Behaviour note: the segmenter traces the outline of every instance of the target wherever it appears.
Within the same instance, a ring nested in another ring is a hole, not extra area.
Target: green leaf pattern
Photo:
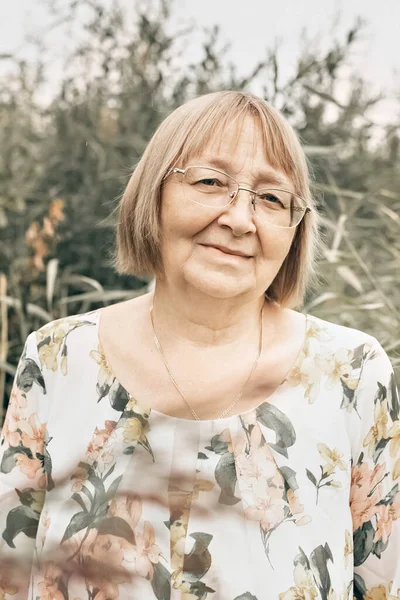
[[[112,373],[96,335],[97,311],[52,322],[29,337],[18,367],[2,437],[0,456],[0,557],[17,555],[26,563],[58,545],[69,563],[84,568],[99,563],[105,568],[85,577],[79,600],[123,599],[130,585],[142,600],[180,598],[187,600],[277,600],[393,600],[400,597],[400,568],[394,549],[400,546],[400,400],[388,357],[374,338],[309,316],[306,339],[298,360],[280,390],[254,409],[226,419],[196,423],[152,413],[151,408],[133,398]],[[46,558],[35,580],[7,581],[5,600],[23,600],[31,584],[31,597],[71,598],[70,581],[56,564]],[[62,396],[80,367],[84,375],[80,381],[82,393],[73,405],[78,387]],[[156,489],[164,503],[155,510],[151,495]],[[173,470],[184,466],[184,482],[172,476]],[[145,488],[146,477],[153,477],[157,487]],[[74,446],[84,435],[83,446],[77,454]],[[65,421],[65,438],[60,433],[59,423]],[[69,435],[76,425],[79,436]]]

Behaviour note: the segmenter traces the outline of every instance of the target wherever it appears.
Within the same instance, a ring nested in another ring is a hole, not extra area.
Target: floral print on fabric
[[[185,554],[185,545],[189,521],[191,503],[199,499],[200,492],[207,492],[214,488],[214,483],[197,478],[192,491],[186,491],[180,488],[175,484],[171,484],[168,489],[170,513],[170,519],[167,524],[170,530],[172,579],[174,589],[180,590],[186,599],[196,598],[199,593],[204,594],[215,591],[200,581],[211,565],[211,555],[208,549],[212,536],[198,532],[191,534],[195,544],[189,555]],[[198,553],[196,548],[201,546],[203,551],[202,559],[198,559]]]
[[[302,350],[286,381],[265,401],[250,411],[218,420],[196,422],[164,415],[132,396],[114,376],[98,340],[98,310],[49,323],[28,337],[19,363],[0,443],[0,595],[5,600],[50,599],[109,600],[395,600],[400,598],[400,401],[389,359],[377,341],[364,333],[308,316],[307,333]],[[185,484],[171,476],[180,471]],[[54,555],[66,557],[64,564],[56,561]]]
[[[328,564],[334,560],[329,544],[325,544],[314,549],[308,559],[301,547],[299,553],[294,560],[294,572],[293,577],[295,585],[290,587],[286,592],[279,594],[279,600],[300,600],[298,599],[310,600],[318,598],[325,600],[349,600],[352,586],[351,582],[343,591],[336,593],[331,586],[331,579],[329,573]]]
[[[396,468],[390,466],[389,462],[398,461],[398,446],[396,437],[400,421],[400,405],[398,391],[395,384],[393,372],[385,382],[378,380],[374,389],[371,422],[362,442],[362,448],[357,461],[352,467],[351,494],[350,500],[352,511],[354,534],[354,565],[360,568],[356,583],[357,593],[366,594],[367,586],[361,574],[363,564],[375,557],[380,560],[391,546],[390,539],[394,531],[398,532],[400,528],[400,482],[396,482]],[[389,590],[391,594],[400,587],[400,581],[390,583]],[[385,358],[382,351],[377,348],[371,359]]]
[[[346,470],[347,466],[343,459],[343,455],[335,448],[331,449],[324,443],[320,443],[316,445],[319,453],[326,463],[320,466],[321,475],[317,478],[309,469],[306,469],[307,476],[308,478],[316,488],[316,503],[318,503],[319,492],[321,488],[328,486],[335,488],[342,486],[341,482],[334,479],[335,471],[337,467],[341,470]]]
[[[321,390],[322,381],[324,380],[326,389],[331,389],[340,383],[342,387],[343,398],[341,406],[349,411],[357,409],[357,390],[361,375],[363,366],[370,349],[370,342],[362,344],[353,349],[341,347],[333,351],[329,343],[332,337],[327,328],[321,326],[319,322],[315,320],[308,329],[304,346],[296,365],[288,379],[290,385],[295,386],[302,385],[305,390],[305,396],[310,403],[314,402]]]
[[[55,372],[60,368],[62,375],[68,375],[68,337],[75,329],[92,323],[80,318],[67,317],[48,324],[44,326],[36,333],[37,339],[37,345],[40,361],[42,366]]]
[[[215,471],[215,480],[221,488],[219,503],[233,505],[240,501],[243,505],[245,518],[255,521],[259,524],[260,534],[266,557],[271,563],[269,543],[271,537],[281,523],[291,522],[298,526],[305,525],[311,521],[311,517],[304,514],[304,508],[295,494],[298,487],[294,470],[286,468],[284,474],[279,470],[257,422],[269,423],[270,414],[274,415],[278,434],[281,440],[288,440],[294,433],[293,427],[286,417],[275,407],[265,403],[255,413],[241,417],[242,430],[241,435],[231,438],[227,429],[211,440],[211,445],[205,448],[221,455]],[[238,480],[240,481],[235,496],[235,490]]]
[[[47,390],[40,366],[35,342],[32,333],[26,341],[17,369],[11,394],[10,401],[2,431],[0,454],[0,566],[5,565],[4,570],[0,568],[0,592],[2,598],[25,596],[27,592],[30,576],[30,571],[34,561],[34,544],[44,503],[46,491],[54,488],[50,456],[47,447],[51,440],[47,432]]]
[[[142,517],[142,500],[140,495],[130,492],[116,495],[123,476],[114,476],[118,448],[122,448],[123,454],[132,455],[139,445],[155,459],[146,435],[150,428],[148,421],[150,410],[124,394],[115,386],[116,393],[109,396],[110,404],[122,413],[117,421],[107,420],[102,428],[96,427],[87,448],[86,455],[72,476],[72,498],[81,509],[73,514],[60,543],[68,555],[67,561],[75,560],[79,566],[97,573],[94,577],[84,579],[90,598],[119,598],[119,584],[131,582],[134,575],[149,580],[156,590],[156,598],[166,598],[166,585],[169,589],[169,573],[160,560],[161,551],[157,545],[153,525]],[[100,573],[96,567],[99,563],[112,567]],[[100,370],[108,368],[104,361],[99,361]],[[112,381],[108,393],[112,387]]]

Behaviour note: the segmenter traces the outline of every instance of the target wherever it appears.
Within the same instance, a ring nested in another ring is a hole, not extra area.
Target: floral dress
[[[27,598],[46,600],[123,600],[343,600],[352,599],[385,600],[400,598],[400,403],[389,358],[376,339],[365,333],[307,315],[307,332],[302,349],[287,379],[260,405],[243,413],[219,419],[197,421],[169,416],[153,409],[128,393],[114,376],[100,347],[98,334],[99,310],[50,322],[28,336],[18,368],[2,434],[0,460],[0,600]]]

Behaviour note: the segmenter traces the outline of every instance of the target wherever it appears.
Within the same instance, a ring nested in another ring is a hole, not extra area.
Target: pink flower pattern
[[[96,311],[50,323],[30,336],[20,362],[4,424],[0,452],[0,566],[4,557],[23,557],[26,573],[31,567],[26,552],[29,546],[40,563],[35,577],[0,572],[0,599],[22,600],[29,595],[40,600],[64,600],[70,582],[49,554],[60,549],[67,563],[89,571],[77,593],[71,587],[71,600],[125,600],[127,591],[137,584],[141,600],[166,600],[173,593],[184,600],[234,600],[241,597],[264,600],[348,600],[353,592],[370,600],[390,600],[399,596],[400,569],[393,548],[400,544],[400,414],[390,362],[381,347],[368,335],[310,317],[304,346],[284,385],[265,402],[241,415],[199,424],[161,415],[129,395],[114,376],[96,336]],[[316,505],[312,481],[320,477],[326,489]],[[184,478],[177,484],[171,475],[181,465]],[[52,468],[56,474],[54,490],[47,487]]]

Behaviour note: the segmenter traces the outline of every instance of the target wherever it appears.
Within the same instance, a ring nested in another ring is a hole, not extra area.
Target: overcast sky
[[[331,36],[334,26],[342,34],[352,26],[358,15],[368,21],[357,61],[362,71],[369,77],[387,86],[392,85],[395,68],[400,74],[400,0],[394,0],[303,0],[238,0],[237,2],[224,0],[176,0],[177,11],[185,18],[195,19],[198,24],[205,25],[212,23],[219,23],[226,38],[232,41],[232,56],[237,64],[243,69],[256,62],[257,58],[262,57],[266,46],[277,38],[281,40],[285,58],[287,63],[293,62],[298,52],[300,35],[303,28],[307,28],[311,36],[320,34],[327,39]]]
[[[250,71],[257,61],[264,58],[266,48],[271,46],[277,38],[281,43],[280,64],[289,75],[299,53],[301,31],[306,27],[309,37],[322,36],[322,44],[332,38],[333,30],[341,37],[354,23],[358,16],[368,21],[357,53],[353,58],[353,62],[359,72],[370,81],[371,87],[384,88],[390,95],[400,91],[400,0],[277,0],[273,1],[265,0],[175,0],[174,16],[170,26],[191,22],[196,24],[196,34],[192,36],[186,55],[187,60],[199,57],[202,28],[216,23],[220,25],[223,41],[232,43],[229,56],[236,64],[240,73],[244,74]],[[45,32],[49,22],[42,4],[39,0],[14,0],[10,3],[4,0],[0,4],[0,21],[1,27],[0,54],[21,48],[24,34],[29,31],[38,34]],[[48,45],[56,55],[62,53],[62,44],[54,31],[52,34],[43,34]],[[390,103],[380,107],[381,118],[389,117]],[[134,10],[136,0],[121,0],[128,10]],[[108,3],[113,0],[103,0]]]

